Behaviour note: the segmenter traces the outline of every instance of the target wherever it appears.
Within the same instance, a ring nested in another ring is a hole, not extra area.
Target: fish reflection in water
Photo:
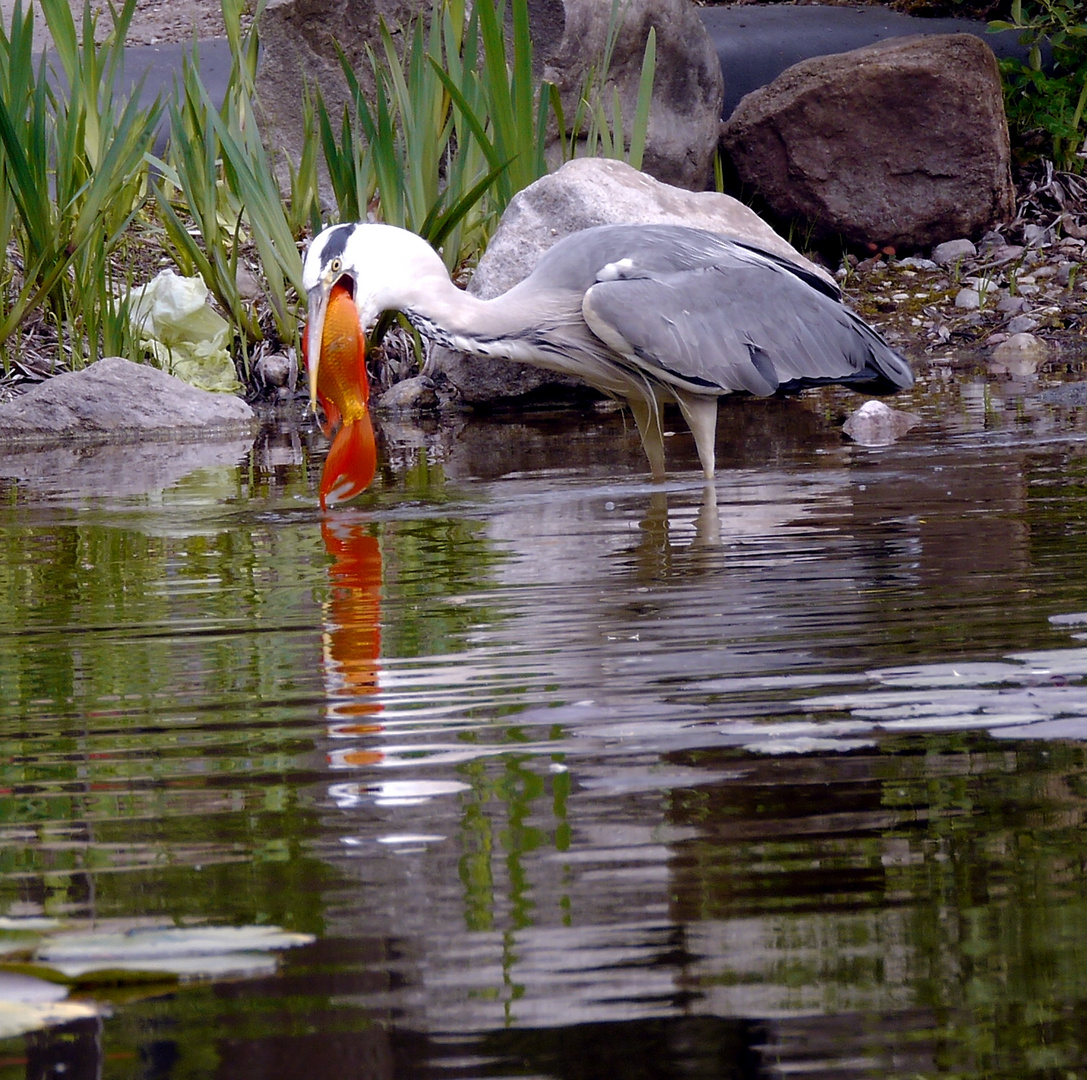
[[[385,709],[380,697],[382,555],[380,541],[366,522],[324,518],[321,535],[333,561],[329,569],[330,595],[326,604],[323,659],[327,700],[328,736],[335,740],[346,740],[349,744],[327,754],[332,769],[359,770],[390,764],[386,750],[376,742],[386,731],[378,716]],[[340,809],[349,810],[365,803],[387,806],[410,806],[467,789],[460,781],[415,779],[374,782],[352,781],[330,785],[329,796]],[[399,837],[384,837],[384,842],[394,843]]]
[[[382,731],[381,724],[367,719],[381,712],[383,706],[378,698],[381,642],[380,615],[382,560],[380,542],[367,523],[326,518],[322,522],[322,534],[326,549],[333,560],[329,570],[330,592],[326,605],[323,658],[328,703],[329,733],[336,738],[364,738]],[[353,766],[379,763],[382,756],[379,750],[354,748],[336,753],[333,763]]]

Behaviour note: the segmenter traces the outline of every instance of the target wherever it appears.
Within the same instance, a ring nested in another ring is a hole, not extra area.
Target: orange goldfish
[[[369,387],[365,364],[365,347],[350,289],[337,282],[330,292],[321,333],[319,355],[315,358],[308,354],[306,328],[302,332],[303,352],[313,392],[326,414],[326,435],[338,427],[325,463],[319,489],[321,508],[354,498],[369,486],[376,471],[376,445],[368,407]]]

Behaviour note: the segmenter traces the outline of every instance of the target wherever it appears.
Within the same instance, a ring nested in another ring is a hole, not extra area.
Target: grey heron
[[[572,233],[547,250],[528,277],[500,296],[483,301],[455,287],[439,255],[418,235],[381,223],[331,225],[314,239],[304,259],[303,284],[307,292],[311,395],[315,393],[324,315],[333,286],[342,282],[352,293],[363,334],[388,310],[399,310],[427,339],[471,354],[515,360],[576,377],[631,406],[654,479],[664,476],[662,405],[675,400],[691,430],[706,479],[714,477],[717,398],[737,391],[762,396],[836,382],[876,394],[893,393],[914,383],[910,366],[877,332],[843,304],[838,287],[813,270],[746,243],[703,230],[675,225],[604,225]]]

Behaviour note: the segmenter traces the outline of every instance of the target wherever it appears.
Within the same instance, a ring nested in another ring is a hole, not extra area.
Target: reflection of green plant
[[[1041,0],[1025,6],[1022,0],[1013,0],[1010,19],[990,22],[991,30],[1021,30],[1020,42],[1028,48],[1028,60],[1008,58],[1001,61],[1007,113],[1014,137],[1029,153],[1050,157],[1060,170],[1082,172],[1085,160],[1083,150],[1087,136],[1087,23],[1080,0]],[[1047,45],[1052,51],[1051,71],[1043,68],[1043,52]]]

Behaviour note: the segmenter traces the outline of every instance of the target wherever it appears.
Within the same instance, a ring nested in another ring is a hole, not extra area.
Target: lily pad
[[[34,960],[53,968],[72,981],[107,984],[165,978],[210,979],[271,974],[277,965],[272,952],[313,942],[312,935],[292,933],[273,926],[215,927],[163,927],[159,926],[113,931],[72,931],[49,936],[35,949]]]
[[[7,1038],[78,1020],[92,1018],[98,1015],[98,1010],[92,1003],[64,1001],[42,1003],[29,1003],[0,1000],[0,1038]]]
[[[31,1004],[41,1004],[63,1000],[67,995],[66,987],[53,981],[45,980],[23,973],[0,969],[0,1002]]]
[[[57,933],[47,933],[58,924],[31,927],[28,920],[6,920],[1,933],[12,938],[11,959],[0,962],[0,1038],[98,1015],[108,1004],[66,1001],[67,994],[75,987],[116,1003],[125,995],[155,993],[164,984],[175,985],[180,981],[250,978],[274,974],[277,966],[276,951],[312,942],[314,936],[289,932],[275,926],[212,927],[205,926],[183,927],[113,922],[108,928],[74,929],[68,923]]]

